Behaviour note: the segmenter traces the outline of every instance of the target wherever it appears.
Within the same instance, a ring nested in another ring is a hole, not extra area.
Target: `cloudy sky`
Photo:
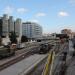
[[[0,16],[1,16],[6,13],[7,14],[14,16],[14,19],[19,18],[21,18],[23,22],[24,21],[31,21],[36,22],[42,26],[43,28],[43,32],[46,33],[56,32],[60,32],[61,29],[65,28],[69,28],[73,30],[74,32],[75,30],[75,0],[0,0]]]

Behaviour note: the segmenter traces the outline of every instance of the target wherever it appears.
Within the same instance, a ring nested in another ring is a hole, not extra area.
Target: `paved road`
[[[43,58],[47,56],[45,55],[39,55],[35,54],[31,56],[13,65],[1,71],[0,70],[0,75],[20,75],[22,72],[26,70],[30,67],[35,63],[41,59],[43,59]]]
[[[42,61],[39,66],[37,66],[33,72],[30,72],[32,73],[28,75],[42,75],[43,70],[46,62],[47,60],[46,59]]]

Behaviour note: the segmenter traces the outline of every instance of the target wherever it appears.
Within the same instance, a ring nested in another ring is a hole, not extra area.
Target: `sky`
[[[75,0],[0,0],[0,16],[2,16],[4,14],[8,14],[10,17],[11,15],[15,18],[13,19],[20,18],[21,18],[23,22],[29,21],[36,22],[41,25],[43,29],[43,33],[53,33],[57,32],[58,34],[62,29],[69,28],[67,29],[72,29],[72,31],[75,31]]]

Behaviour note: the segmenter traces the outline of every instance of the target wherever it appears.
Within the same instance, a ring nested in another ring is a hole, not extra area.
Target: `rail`
[[[37,48],[38,47],[32,47],[27,51],[25,51],[19,54],[15,55],[15,56],[8,59],[8,60],[1,63],[0,64],[0,71],[10,66],[10,65],[14,65],[13,64],[18,62],[24,59],[32,54],[32,52],[33,48]]]

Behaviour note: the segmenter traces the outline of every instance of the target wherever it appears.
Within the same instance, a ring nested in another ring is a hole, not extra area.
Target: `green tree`
[[[2,38],[0,36],[0,47],[2,44]]]
[[[16,36],[15,32],[11,31],[13,32],[10,32],[9,38],[10,37],[11,44],[14,43],[16,44],[17,42]]]
[[[22,35],[21,39],[21,43],[26,42],[28,42],[28,40],[27,36]]]

